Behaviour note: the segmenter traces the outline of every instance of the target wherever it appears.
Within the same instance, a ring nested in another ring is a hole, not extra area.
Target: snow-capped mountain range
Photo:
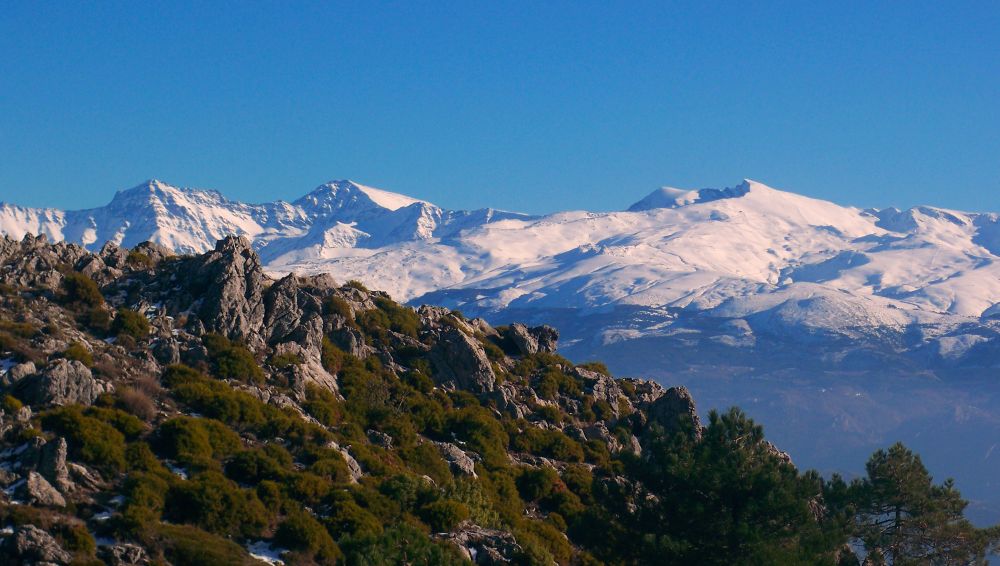
[[[858,363],[857,354],[943,365],[983,365],[1000,331],[1000,219],[997,214],[973,214],[934,208],[860,210],[773,189],[749,179],[731,188],[691,190],[660,188],[622,212],[565,211],[538,217],[494,210],[451,211],[421,200],[347,181],[326,183],[292,203],[247,204],[229,200],[218,192],[179,188],[154,180],[117,193],[107,206],[78,212],[0,205],[0,232],[18,239],[28,232],[99,248],[108,240],[127,247],[149,239],[181,253],[205,252],[222,236],[237,233],[252,239],[269,269],[278,272],[331,272],[343,279],[358,279],[401,300],[439,303],[495,319],[517,317],[562,322],[566,346],[587,355],[625,341],[667,338],[674,344],[700,342],[745,353],[772,349],[776,340],[822,348],[820,359],[831,364]],[[845,346],[855,357],[845,361]]]
[[[620,212],[572,211],[536,216],[494,210],[452,211],[424,201],[346,181],[328,182],[292,203],[247,204],[228,200],[218,192],[177,188],[155,180],[117,193],[107,206],[78,212],[0,205],[0,232],[17,239],[30,232],[99,249],[108,240],[128,247],[149,239],[181,253],[206,251],[228,233],[250,237],[268,268],[275,272],[329,272],[342,281],[356,279],[405,301],[446,305],[500,323],[515,320],[553,324],[561,330],[560,351],[572,360],[602,359],[618,372],[687,384],[707,407],[738,404],[774,431],[779,444],[807,466],[852,471],[872,449],[900,438],[970,486],[990,505],[985,515],[1000,520],[1000,503],[993,486],[1000,471],[1000,382],[995,381],[1000,359],[1000,215],[920,207],[905,210],[852,208],[775,189],[748,180],[729,188],[692,190],[660,188]]]

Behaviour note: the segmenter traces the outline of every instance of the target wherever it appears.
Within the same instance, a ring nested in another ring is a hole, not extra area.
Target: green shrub
[[[9,394],[5,394],[2,401],[2,405],[0,407],[7,415],[14,415],[19,412],[23,405],[21,401]]]
[[[345,285],[345,287],[356,289],[361,291],[365,293],[369,293],[370,292],[366,286],[361,282],[357,280],[349,280]]]
[[[580,443],[570,438],[559,430],[538,428],[521,421],[521,430],[516,434],[512,434],[510,446],[514,450],[571,462],[582,462],[584,458],[584,450]]]
[[[248,554],[242,547],[231,541],[188,525],[163,524],[158,526],[157,533],[158,545],[162,547],[165,556],[172,564],[183,564],[187,566],[245,566],[251,562]]]
[[[287,471],[279,461],[258,448],[239,452],[225,465],[225,474],[234,480],[244,484],[255,484],[264,480],[279,480],[283,479]]]
[[[241,448],[240,438],[221,422],[208,419],[181,416],[173,418],[161,424],[157,430],[156,443],[159,449],[165,456],[198,469],[214,468],[218,466],[217,459],[222,459],[234,453]]]
[[[147,269],[153,266],[153,260],[149,255],[133,249],[128,252],[126,259],[126,263],[133,268],[142,269]]]
[[[382,533],[382,522],[374,515],[348,496],[335,502],[331,507],[330,514],[325,518],[324,522],[331,535],[339,539],[349,536],[357,536],[361,537],[376,536]]]
[[[293,366],[302,364],[301,358],[296,354],[288,352],[283,354],[277,354],[272,356],[269,361],[270,365],[280,369],[285,369]]]
[[[130,473],[126,479],[122,490],[126,501],[121,509],[121,526],[127,535],[141,539],[151,535],[161,518],[170,484],[174,479],[169,473],[163,474],[139,471]]]
[[[104,298],[97,284],[90,277],[78,272],[70,272],[65,275],[62,282],[63,298],[65,303],[87,307],[96,307],[104,304]]]
[[[42,423],[44,428],[65,437],[72,456],[105,472],[117,473],[125,468],[125,437],[121,432],[112,426],[96,418],[85,416],[77,405],[55,409],[43,414]]]
[[[337,454],[318,460],[308,468],[311,473],[336,483],[346,483],[350,481],[351,477],[347,463],[338,452]]]
[[[240,427],[257,427],[263,425],[280,410],[273,407],[268,407],[259,400],[244,392],[235,390],[226,384],[209,378],[186,366],[177,365],[168,367],[162,380],[170,389],[176,399],[193,410],[205,416]]]
[[[118,309],[111,328],[113,335],[120,337],[129,337],[138,341],[146,338],[150,332],[150,326],[149,322],[143,314],[123,307]]]
[[[443,499],[424,505],[420,510],[420,517],[432,530],[432,532],[447,532],[452,530],[460,523],[469,518],[470,514],[469,508],[460,502]]]
[[[219,473],[210,470],[197,475],[189,481],[178,482],[170,488],[164,508],[164,517],[172,522],[192,524],[211,532],[225,536],[255,536],[268,522],[268,513],[253,491],[242,489]]]
[[[215,334],[205,334],[202,338],[210,357],[216,376],[223,379],[232,379],[244,382],[259,384],[264,382],[265,376],[251,352],[242,345],[234,343],[222,336]]]
[[[124,435],[126,439],[132,440],[137,438],[148,429],[146,423],[134,416],[121,410],[112,408],[94,406],[87,409],[84,413],[87,417],[95,418],[112,426]]]
[[[306,400],[302,406],[309,415],[315,418],[321,423],[326,426],[335,426],[341,422],[343,417],[343,413],[340,402],[332,392],[314,385],[309,385],[306,389]]]
[[[288,514],[279,526],[275,534],[275,542],[282,547],[307,553],[320,564],[334,564],[343,556],[338,547],[322,524],[305,511],[296,509]]]
[[[332,294],[324,303],[324,312],[327,314],[333,314],[341,316],[348,321],[348,324],[353,325],[355,320],[350,304],[343,298]]]
[[[499,515],[494,508],[480,480],[469,478],[458,478],[448,489],[445,494],[447,498],[463,504],[469,511],[469,517],[473,523],[486,528],[498,528],[503,525]]]
[[[519,493],[525,500],[532,501],[538,501],[550,495],[557,485],[561,485],[561,481],[558,475],[553,469],[546,467],[538,468],[522,468],[518,474],[516,482]]]
[[[70,524],[63,524],[57,533],[64,549],[76,554],[90,557],[94,556],[96,549],[96,541],[84,524],[76,523]]]
[[[414,564],[444,566],[455,566],[469,564],[454,547],[446,543],[437,543],[431,540],[428,535],[407,524],[403,523],[387,529],[380,535],[368,535],[349,537],[342,542],[341,547],[349,564],[369,565],[396,564]]]
[[[72,342],[62,354],[67,360],[74,360],[80,362],[89,368],[94,366],[94,362],[92,354],[88,348],[79,342]]]
[[[468,407],[450,412],[447,416],[447,431],[453,434],[459,439],[467,443],[470,448],[482,456],[486,465],[492,467],[506,466],[507,460],[506,448],[508,443],[508,436],[502,425],[486,410],[480,407]]]

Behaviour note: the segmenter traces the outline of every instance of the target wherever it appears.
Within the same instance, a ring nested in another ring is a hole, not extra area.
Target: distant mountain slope
[[[763,367],[761,357],[780,365],[790,363],[774,349],[811,347],[809,365],[837,369],[875,364],[908,371],[913,364],[932,368],[991,367],[1000,334],[1000,297],[1000,223],[996,214],[971,214],[934,208],[860,210],[777,190],[751,180],[724,189],[659,189],[622,212],[596,213],[580,211],[531,216],[493,210],[451,211],[420,200],[347,181],[328,182],[293,203],[246,204],[229,200],[217,192],[177,188],[156,180],[116,194],[106,207],[74,212],[0,205],[0,232],[14,237],[37,232],[97,249],[107,241],[129,246],[149,239],[181,253],[202,253],[228,233],[248,236],[272,272],[330,272],[342,279],[358,279],[406,301],[440,303],[499,321],[514,318],[562,320],[570,351],[589,357],[600,351],[615,363],[614,350],[621,341],[641,340],[655,348],[704,343],[730,350],[730,358],[752,367]],[[643,357],[631,357],[630,370],[649,371]]]

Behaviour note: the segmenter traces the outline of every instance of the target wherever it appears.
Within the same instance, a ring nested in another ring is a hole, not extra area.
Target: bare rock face
[[[341,446],[332,441],[326,446],[339,452],[346,462],[350,476],[351,483],[356,484],[364,475],[363,470],[358,462],[350,453],[347,448]]]
[[[218,242],[214,251],[197,258],[189,268],[189,287],[202,292],[193,294],[204,297],[198,314],[207,331],[217,333],[245,343],[252,349],[259,349],[265,345],[260,332],[263,326],[265,310],[263,302],[265,276],[258,256],[247,239],[240,236],[230,236]]]
[[[477,477],[475,470],[475,461],[463,450],[454,444],[443,442],[434,442],[445,461],[448,462],[453,472],[473,477]]]
[[[459,388],[477,394],[489,393],[495,389],[496,378],[491,364],[482,346],[473,338],[457,329],[449,327],[443,330],[437,343],[431,351],[429,356],[436,370],[436,377],[442,385],[450,383]]]
[[[25,481],[17,490],[17,495],[34,505],[56,507],[66,507],[66,501],[62,494],[53,486],[40,474],[34,471],[30,471]]]
[[[520,323],[514,323],[509,325],[505,336],[518,348],[522,355],[531,355],[537,353],[539,347],[537,339],[531,334],[526,326]]]
[[[483,528],[473,524],[465,524],[455,532],[439,536],[439,539],[449,541],[458,546],[467,559],[478,565],[495,566],[511,564],[521,554],[522,549],[512,534],[504,531]]]
[[[10,368],[7,373],[3,378],[1,384],[5,386],[9,386],[37,372],[37,368],[34,363],[29,361],[24,363],[18,364]]]
[[[610,405],[614,418],[620,417],[619,402],[626,397],[617,381],[611,377],[595,371],[588,370],[584,368],[576,367],[573,372],[583,381],[585,391],[594,397],[595,400],[604,401]]]
[[[42,446],[38,466],[38,472],[64,494],[70,493],[75,487],[71,479],[66,460],[67,454],[67,443],[65,438],[60,437]]]
[[[113,391],[113,385],[95,379],[89,368],[77,360],[58,360],[40,373],[20,381],[17,386],[23,399],[32,404],[49,404],[62,405],[75,404],[90,405],[100,394]]]
[[[31,525],[24,525],[16,528],[14,534],[4,541],[3,548],[4,554],[10,561],[4,563],[17,564],[69,564],[72,559],[71,555],[63,549],[53,537],[43,530]]]
[[[141,547],[133,544],[123,543],[119,543],[113,545],[101,547],[100,557],[108,564],[112,566],[138,566],[145,565],[150,563],[149,558],[145,550]]]
[[[559,333],[555,328],[545,325],[530,328],[520,323],[514,323],[507,327],[505,337],[515,345],[522,355],[531,355],[541,352],[554,353],[557,348]]]
[[[697,413],[694,400],[686,387],[671,387],[648,407],[648,414],[650,421],[658,424],[664,428],[667,433],[672,433],[681,430],[689,424],[693,435],[696,440],[701,438],[702,430],[700,419]]]
[[[541,325],[529,329],[532,335],[538,343],[538,349],[540,352],[555,353],[558,345],[559,333],[557,329],[547,325]]]
[[[89,257],[89,253],[82,247],[62,242],[51,244],[45,235],[35,236],[29,234],[19,241],[3,236],[0,241],[0,283],[17,287],[38,288],[56,291],[64,280],[60,268],[67,265],[75,265],[82,260]]]

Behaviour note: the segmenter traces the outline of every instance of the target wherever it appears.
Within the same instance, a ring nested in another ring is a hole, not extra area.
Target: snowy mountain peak
[[[739,198],[750,192],[752,188],[770,189],[764,185],[744,178],[742,183],[735,186],[721,189],[710,188],[696,189],[683,189],[665,186],[654,191],[641,200],[633,204],[627,210],[631,212],[637,212],[663,208],[676,208],[697,203],[703,203],[728,198]]]
[[[316,215],[326,215],[341,212],[357,212],[373,209],[381,209],[392,211],[417,203],[430,204],[423,201],[403,195],[366,186],[350,180],[334,180],[318,187],[308,194],[293,203]]]

